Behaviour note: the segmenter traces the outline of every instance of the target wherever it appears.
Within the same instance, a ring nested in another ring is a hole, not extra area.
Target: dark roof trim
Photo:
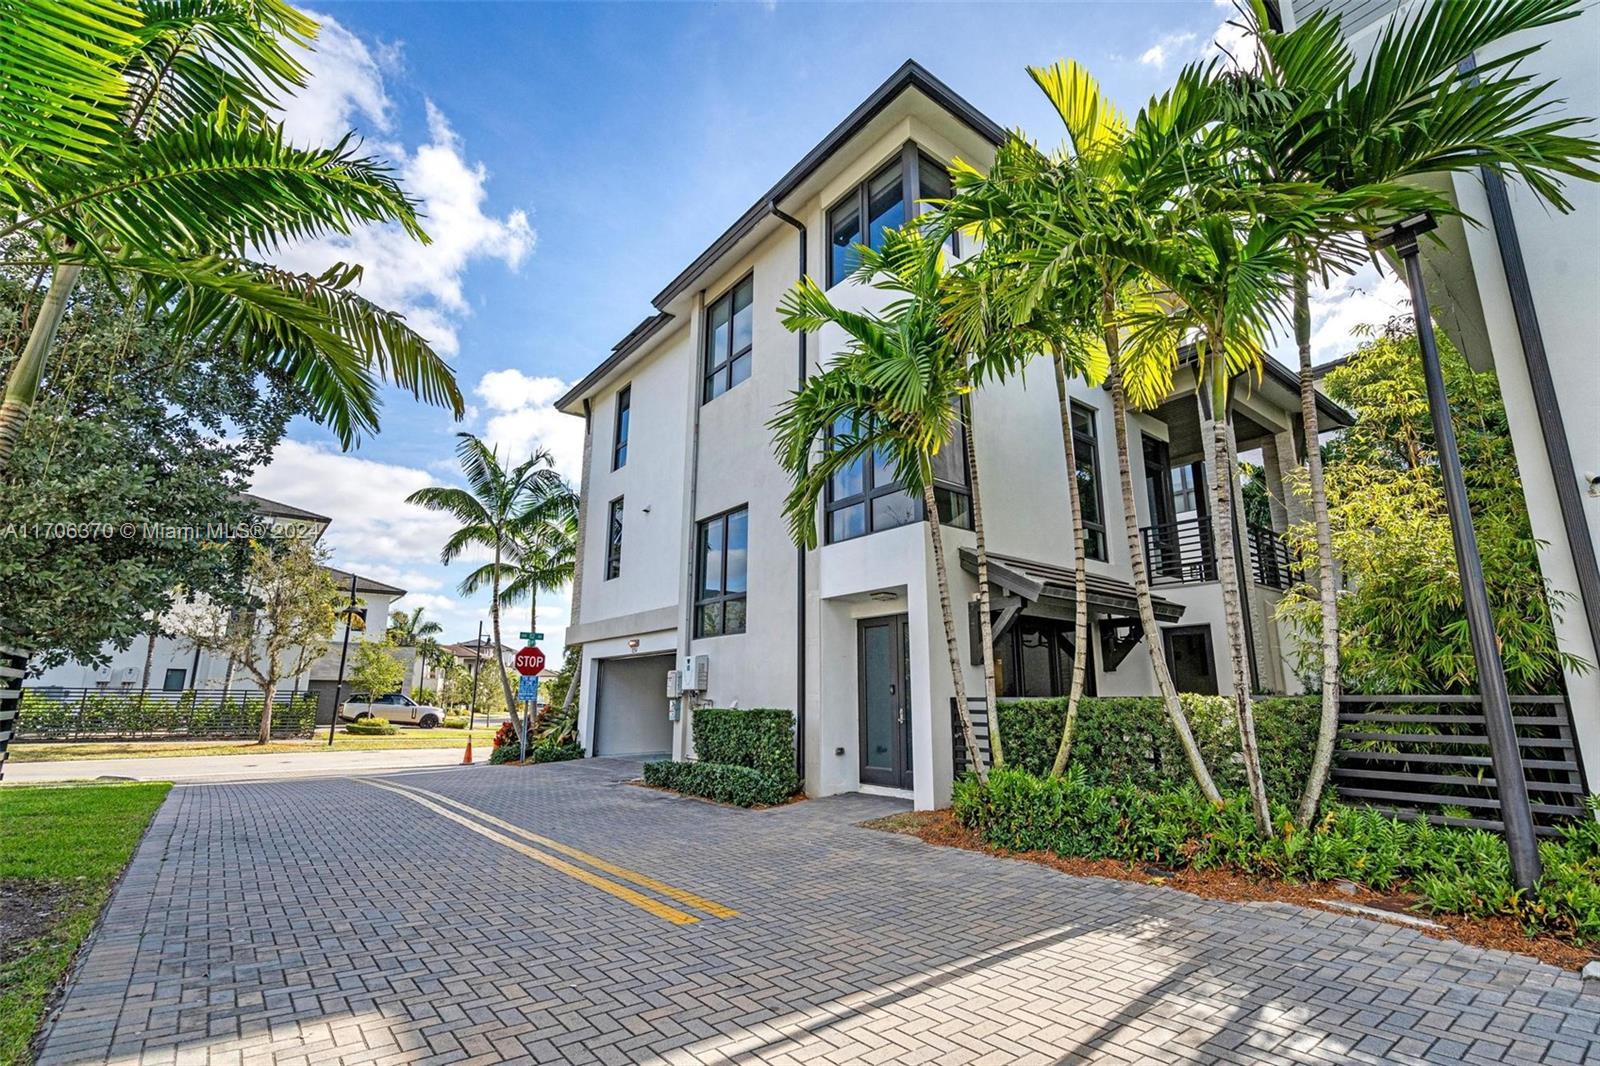
[[[560,410],[579,398],[631,354],[653,337],[675,317],[671,314],[660,312],[643,320],[618,343],[607,358],[556,401],[556,409]]]
[[[990,582],[1030,602],[1048,599],[1070,603],[1075,601],[1075,571],[1069,568],[990,553],[988,561]],[[1123,616],[1137,614],[1137,598],[1133,585],[1105,575],[1088,573],[1085,581],[1088,603],[1102,612]],[[1159,596],[1152,596],[1152,606],[1158,622],[1177,622],[1185,612],[1185,606]],[[966,572],[976,575],[977,559],[974,549],[962,547],[959,561]]]
[[[1332,428],[1347,428],[1355,424],[1355,416],[1319,390],[1315,390],[1319,419],[1319,431],[1326,431]],[[1268,354],[1264,354],[1261,361],[1264,369],[1264,377],[1269,378],[1290,391],[1298,398],[1300,386],[1298,372],[1290,369]],[[1186,344],[1179,348],[1179,365],[1189,365],[1195,361],[1196,353],[1194,345]],[[1293,411],[1299,413],[1298,403]]]
[[[332,521],[330,517],[247,492],[240,492],[235,495],[239,500],[249,506],[258,514],[270,517],[288,518],[313,521],[329,525]]]
[[[703,270],[746,236],[813,172],[905,91],[915,88],[979,135],[998,145],[1007,135],[1002,128],[915,61],[909,59],[837,126],[653,299],[653,304],[660,309],[688,289]]]
[[[403,596],[407,590],[369,579],[356,574],[356,593],[368,593]],[[328,571],[341,591],[348,593],[352,574],[334,567],[326,567]]]

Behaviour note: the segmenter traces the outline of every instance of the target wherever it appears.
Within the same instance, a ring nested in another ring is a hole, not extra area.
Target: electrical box
[[[709,656],[702,654],[685,656],[682,661],[682,687],[683,691],[704,692],[709,688]]]
[[[682,672],[678,670],[671,670],[666,673],[666,695],[669,700],[676,700],[682,696],[683,688],[682,682],[683,678]]]

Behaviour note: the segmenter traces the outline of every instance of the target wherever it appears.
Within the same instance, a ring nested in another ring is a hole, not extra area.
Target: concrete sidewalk
[[[389,770],[450,767],[460,764],[463,752],[457,748],[442,748],[342,751],[337,746],[326,751],[229,755],[160,757],[30,762],[7,761],[0,786],[114,778],[182,783],[216,783],[350,775]],[[485,746],[475,754],[478,761],[486,762],[490,751]]]

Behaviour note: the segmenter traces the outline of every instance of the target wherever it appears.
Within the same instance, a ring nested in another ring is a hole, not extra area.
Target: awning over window
[[[1074,569],[989,552],[988,558],[989,579],[991,583],[1029,602],[1051,601],[1053,606],[1071,609],[1075,601],[1075,573]],[[1138,612],[1137,601],[1132,584],[1107,576],[1090,572],[1086,577],[1087,598],[1091,614],[1136,617]],[[1182,618],[1186,606],[1158,596],[1152,596],[1155,617],[1158,622],[1175,622]],[[973,549],[962,547],[959,554],[962,568],[971,574],[978,574],[977,555]]]

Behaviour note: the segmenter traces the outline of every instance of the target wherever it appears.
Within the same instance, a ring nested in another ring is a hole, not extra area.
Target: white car
[[[349,721],[376,717],[383,718],[394,724],[413,724],[425,729],[430,729],[440,725],[445,716],[445,711],[436,706],[419,704],[401,693],[392,693],[371,699],[365,695],[358,695],[345,702],[340,709],[340,718]]]

